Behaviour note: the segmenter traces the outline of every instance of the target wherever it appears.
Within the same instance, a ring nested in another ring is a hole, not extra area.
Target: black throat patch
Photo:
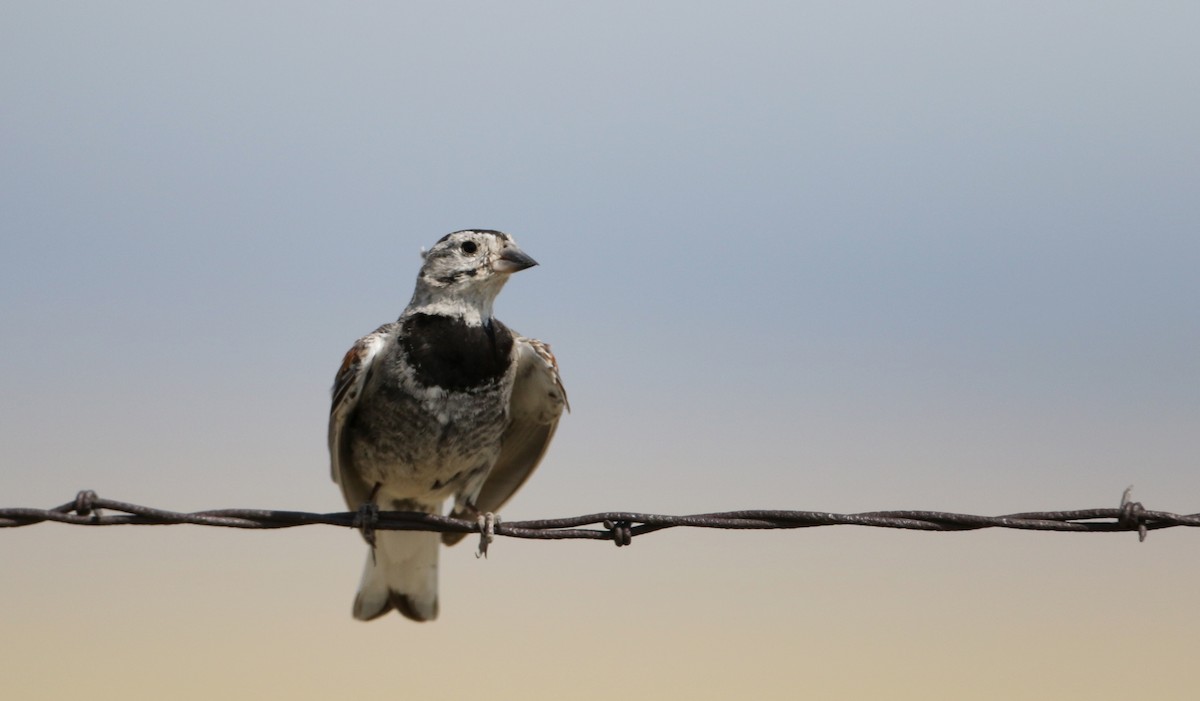
[[[469,326],[460,318],[438,315],[416,314],[403,321],[399,344],[415,372],[415,379],[424,386],[436,386],[451,390],[464,390],[488,384],[500,379],[508,369],[514,340],[512,332],[496,319],[481,326]]]

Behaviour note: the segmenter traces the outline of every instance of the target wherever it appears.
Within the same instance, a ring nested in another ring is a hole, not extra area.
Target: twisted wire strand
[[[828,512],[783,510],[748,510],[688,515],[666,515],[629,512],[603,512],[571,517],[518,521],[495,521],[484,527],[483,522],[415,512],[379,512],[370,514],[366,527],[375,530],[409,530],[463,533],[479,533],[490,540],[490,535],[547,540],[577,539],[608,540],[620,546],[629,544],[634,537],[666,529],[683,527],[719,529],[790,529],[839,525],[848,525],[924,531],[966,531],[990,528],[1072,532],[1136,532],[1143,541],[1148,531],[1176,527],[1200,527],[1200,513],[1184,515],[1147,509],[1131,499],[1127,488],[1118,507],[1018,513],[994,517],[933,511],[899,510],[844,514]],[[364,528],[363,512],[318,513],[256,509],[222,509],[183,513],[103,498],[85,489],[72,501],[50,509],[24,508],[0,508],[0,528],[25,527],[46,521],[85,526],[188,524],[202,526],[249,529],[273,529],[317,525]]]

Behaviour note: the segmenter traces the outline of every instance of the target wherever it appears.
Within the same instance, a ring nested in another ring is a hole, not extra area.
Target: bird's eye
[[[477,252],[477,244],[472,241],[466,241],[461,244],[461,250],[466,254],[471,255]]]

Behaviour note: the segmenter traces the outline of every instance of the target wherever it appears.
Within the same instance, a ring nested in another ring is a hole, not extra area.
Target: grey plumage
[[[543,456],[567,401],[554,358],[544,343],[519,336],[492,317],[492,303],[510,274],[536,264],[504,233],[487,230],[467,230],[446,235],[425,255],[414,295],[401,317],[359,340],[347,354],[334,384],[329,433],[332,473],[351,509],[358,509],[374,495],[380,510],[413,510],[439,514],[446,498],[455,497],[455,514],[461,516],[498,509],[528,477]],[[376,533],[375,550],[368,559],[354,608],[354,617],[369,621],[393,608],[415,621],[437,618],[437,533],[384,531]]]

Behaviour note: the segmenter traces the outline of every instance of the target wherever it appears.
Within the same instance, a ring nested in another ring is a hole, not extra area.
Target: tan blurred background
[[[752,508],[858,511],[909,508],[989,514],[1116,505],[1126,485],[1149,509],[1200,512],[1200,318],[1200,179],[1198,7],[1189,3],[633,4],[332,5],[297,3],[175,5],[126,2],[11,6],[0,26],[0,448],[0,506],[54,506],[87,487],[104,496],[180,511],[240,506],[334,512],[343,508],[324,455],[329,383],[348,344],[404,308],[421,249],[452,229],[487,226],[510,231],[542,265],[512,280],[496,307],[505,323],[554,344],[574,406],[540,471],[502,516],[512,520],[616,510],[685,513]],[[441,620],[354,622],[348,613],[366,549],[355,532],[321,526],[264,533],[181,527],[91,529],[49,524],[0,531],[0,696],[17,699],[424,698],[1194,699],[1196,692],[1198,538],[1187,528],[1134,534],[916,533],[845,527],[778,532],[665,531],[632,543],[497,541],[488,560],[475,559],[470,541],[443,553]]]

